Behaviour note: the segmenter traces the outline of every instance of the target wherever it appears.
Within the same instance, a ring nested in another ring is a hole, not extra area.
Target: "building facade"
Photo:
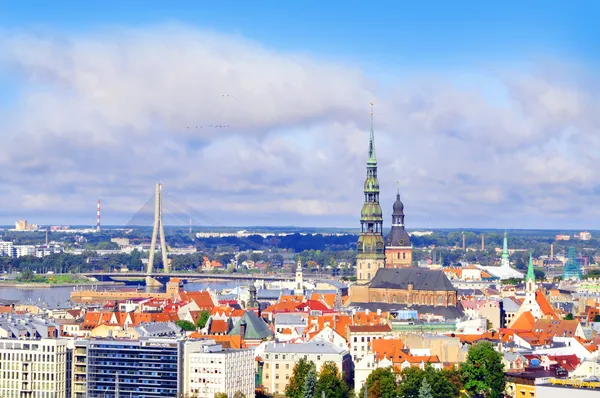
[[[8,398],[68,398],[72,395],[68,394],[67,382],[67,340],[59,339],[38,339],[34,340],[8,339],[1,339],[0,344],[0,396]]]
[[[357,254],[356,277],[358,283],[364,283],[369,281],[376,274],[377,270],[385,266],[385,247],[383,234],[383,219],[381,207],[379,201],[379,184],[377,176],[377,164],[375,150],[373,123],[373,112],[371,109],[371,127],[370,132],[369,155],[367,163],[367,176],[364,185],[364,202],[361,213],[361,230],[357,244]]]
[[[344,375],[348,384],[351,381],[352,363],[349,351],[344,348],[338,347],[327,341],[319,340],[313,340],[307,343],[295,344],[279,343],[271,342],[266,345],[263,356],[262,383],[267,393],[278,395],[283,394],[287,386],[292,375],[295,363],[302,358],[315,363],[317,372],[318,373],[325,362],[331,362],[335,363],[340,373]]]
[[[412,267],[412,246],[409,235],[405,229],[404,220],[404,205],[400,198],[400,193],[398,192],[393,206],[392,223],[391,231],[386,240],[385,255],[385,268],[397,268]]]
[[[104,339],[75,341],[73,356],[72,389],[74,398],[112,397],[118,396],[136,398],[171,397],[178,396],[182,388],[182,357],[183,341],[171,339],[140,338],[139,340],[120,340]]]
[[[200,341],[189,341],[185,342],[183,367],[184,371],[184,378],[183,393],[199,398],[213,398],[216,393],[224,393],[233,398],[236,393],[241,393],[248,398],[254,397],[255,391],[255,381],[254,354],[252,350],[244,349],[237,350],[225,349],[213,340],[202,340]]]

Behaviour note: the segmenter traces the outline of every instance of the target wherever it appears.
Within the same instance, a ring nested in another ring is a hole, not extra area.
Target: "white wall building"
[[[283,394],[287,386],[292,375],[295,363],[302,358],[315,363],[317,374],[320,370],[322,365],[326,362],[331,362],[335,363],[340,373],[345,375],[348,383],[351,372],[351,358],[347,349],[335,346],[328,341],[318,340],[313,340],[306,343],[294,344],[270,342],[265,345],[262,357],[264,361],[262,383],[269,394]]]
[[[184,348],[183,376],[183,393],[200,398],[213,398],[216,393],[226,393],[229,398],[233,397],[236,392],[240,392],[248,398],[255,397],[255,376],[254,355],[252,350],[241,349],[237,350],[225,349],[213,340],[202,340],[198,341],[186,341]]]
[[[48,339],[30,340],[2,339],[0,343],[0,390],[0,396],[4,398],[28,397],[45,398],[68,398],[66,378],[67,374],[67,340],[61,339]]]

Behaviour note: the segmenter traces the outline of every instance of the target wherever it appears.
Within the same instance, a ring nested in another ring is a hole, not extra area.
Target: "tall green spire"
[[[374,132],[373,125],[373,111],[371,102],[371,125],[369,145],[369,157],[366,168],[367,174],[364,185],[364,201],[361,213],[361,232],[357,246],[357,259],[363,259],[380,260],[385,258],[384,249],[384,241],[382,232],[383,226],[383,216],[379,201],[379,183],[377,177],[377,164],[375,154]]]
[[[526,282],[530,281],[530,280],[534,282],[535,284],[535,277],[532,259],[532,254],[530,250],[530,255],[528,269],[526,277]]]
[[[507,234],[506,230],[505,230],[503,242],[503,248],[501,258],[501,266],[507,267],[510,266],[510,262],[508,249],[507,238]]]
[[[370,132],[369,153],[369,158],[367,164],[372,165],[376,165],[377,163],[376,159],[375,146],[374,136],[373,117],[373,104],[371,101],[370,106],[371,104],[370,123]]]

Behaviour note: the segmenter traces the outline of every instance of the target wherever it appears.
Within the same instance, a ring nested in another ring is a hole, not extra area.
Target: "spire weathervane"
[[[369,154],[369,162],[374,163],[376,163],[375,147],[374,140],[373,116],[373,102],[370,102],[371,109],[370,118],[370,133]]]

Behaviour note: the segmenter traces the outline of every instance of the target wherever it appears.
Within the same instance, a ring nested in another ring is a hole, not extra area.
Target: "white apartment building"
[[[350,325],[347,330],[347,341],[349,342],[350,352],[354,361],[355,362],[359,361],[368,354],[372,352],[372,341],[376,339],[380,339],[391,335],[392,329],[390,325]]]
[[[348,350],[334,345],[328,341],[320,340],[313,340],[309,342],[296,344],[270,342],[265,345],[263,357],[264,362],[262,382],[268,394],[283,394],[289,382],[295,363],[302,358],[308,361],[314,362],[318,373],[325,362],[332,362],[336,364],[340,373],[345,374],[347,384],[351,377],[351,358]]]
[[[213,398],[216,393],[224,393],[231,398],[238,392],[242,393],[245,397],[250,398],[255,396],[255,370],[254,351],[245,349],[223,349],[221,344],[217,344],[214,340],[202,340],[198,341],[186,341],[184,347],[183,374],[183,393],[200,398]]]
[[[19,340],[13,339],[1,339],[0,344],[0,397],[7,398],[27,397],[38,398],[69,398],[71,393],[67,391],[67,340],[59,339]]]
[[[27,256],[35,256],[36,252],[36,247],[33,245],[16,245],[14,246],[15,250],[17,259],[18,257]]]
[[[16,255],[13,242],[5,241],[0,241],[0,256],[13,257],[17,256]]]

